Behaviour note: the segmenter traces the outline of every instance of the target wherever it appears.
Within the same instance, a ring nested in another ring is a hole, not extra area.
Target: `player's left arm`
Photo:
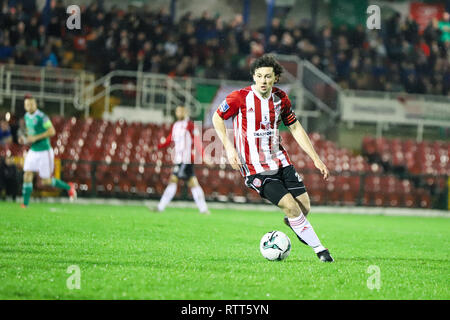
[[[329,172],[327,168],[318,155],[313,146],[306,132],[300,123],[297,119],[292,107],[289,97],[282,91],[278,94],[282,101],[282,108],[281,117],[285,126],[287,126],[294,137],[296,141],[299,145],[308,155],[313,161],[315,166],[319,169],[322,174],[325,180],[329,177]]]
[[[56,133],[56,132],[50,120],[48,118],[44,123],[43,125],[46,130],[46,131],[40,134],[29,136],[26,138],[27,142],[31,144],[37,141],[47,138],[53,137]]]
[[[319,169],[322,174],[325,181],[329,175],[329,171],[325,164],[324,164],[315,150],[306,132],[298,120],[295,120],[292,124],[288,126],[291,133],[299,145],[308,155],[313,161],[315,166]]]

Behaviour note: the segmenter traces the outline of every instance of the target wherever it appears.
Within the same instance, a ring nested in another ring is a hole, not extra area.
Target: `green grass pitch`
[[[332,264],[321,263],[311,249],[300,243],[291,230],[283,224],[282,213],[275,208],[273,212],[225,209],[213,210],[210,216],[199,215],[195,209],[169,209],[164,213],[151,213],[145,206],[122,206],[32,203],[26,211],[11,203],[0,203],[0,299],[185,299],[200,300],[243,299],[248,300],[273,299],[450,299],[450,281],[449,242],[450,220],[442,218],[400,217],[310,213],[309,219],[324,245],[329,248],[336,261]],[[259,252],[259,241],[263,234],[272,230],[284,231],[290,237],[292,244],[291,254],[286,260],[279,262],[266,261]],[[71,265],[79,266],[81,289],[69,289],[66,282],[73,274],[66,272]],[[368,282],[374,284],[374,272],[368,272],[370,266],[378,266],[380,287],[369,289]]]

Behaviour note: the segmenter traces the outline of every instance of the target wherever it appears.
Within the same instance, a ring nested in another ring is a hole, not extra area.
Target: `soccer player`
[[[22,191],[23,195],[23,203],[20,205],[24,208],[28,207],[33,187],[33,178],[34,172],[38,172],[43,185],[50,185],[57,188],[63,189],[67,191],[72,202],[75,199],[77,194],[73,183],[67,183],[59,179],[53,178],[54,162],[54,154],[50,142],[50,137],[54,136],[56,132],[49,118],[41,111],[37,108],[37,104],[35,99],[29,95],[25,95],[24,106],[26,113],[24,118],[27,130],[27,136],[19,136],[19,143],[24,144],[30,144],[31,146],[25,158],[24,165],[23,187]]]
[[[176,194],[178,179],[187,181],[194,200],[201,213],[210,214],[206,203],[204,193],[194,173],[194,163],[195,149],[199,154],[203,154],[201,143],[198,136],[198,131],[195,127],[193,121],[189,119],[188,112],[185,106],[177,106],[175,110],[175,115],[177,120],[172,126],[171,131],[165,142],[160,144],[152,150],[166,148],[174,141],[174,147],[173,160],[174,166],[173,171],[169,179],[169,184],[164,191],[157,208],[158,211],[162,212]]]
[[[297,119],[291,107],[291,103],[286,93],[274,86],[281,76],[282,67],[271,55],[265,55],[253,61],[250,70],[255,84],[233,92],[226,97],[213,116],[213,125],[225,149],[229,163],[235,170],[239,169],[244,177],[246,186],[258,192],[261,197],[267,199],[275,205],[282,209],[286,215],[284,221],[295,233],[299,240],[313,248],[319,259],[324,262],[334,262],[329,252],[321,243],[313,228],[306,217],[310,210],[310,200],[305,185],[292,164],[286,151],[280,143],[280,136],[278,131],[281,121],[287,126],[298,144],[311,158],[325,180],[329,177],[329,171],[314,149],[305,131]],[[234,138],[234,145],[227,136],[224,120],[233,118]]]

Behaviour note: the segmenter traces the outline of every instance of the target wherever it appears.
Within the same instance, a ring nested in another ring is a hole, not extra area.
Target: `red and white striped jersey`
[[[287,126],[292,125],[296,120],[295,114],[292,110],[290,101],[286,93],[279,88],[273,87],[271,96],[265,99],[251,86],[235,91],[228,95],[219,107],[217,112],[222,119],[226,120],[232,117],[234,130],[234,144],[243,165],[241,172],[242,176],[247,176],[271,170],[276,170],[291,164],[288,154],[280,144],[280,137],[278,129],[281,121]]]
[[[181,120],[175,122],[172,126],[170,133],[166,138],[165,142],[158,145],[158,149],[164,148],[169,146],[174,141],[174,147],[172,159],[174,164],[194,164],[195,154],[196,148],[201,156],[203,152],[201,145],[201,141],[199,138],[199,133],[195,126],[193,121],[189,119]]]

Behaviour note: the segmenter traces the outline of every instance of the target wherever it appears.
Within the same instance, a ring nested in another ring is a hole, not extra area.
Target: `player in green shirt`
[[[445,45],[445,42],[450,42],[450,14],[447,12],[446,11],[443,15],[443,20],[439,21],[438,26],[442,33],[440,41],[441,40]]]
[[[73,183],[67,183],[59,179],[53,178],[54,162],[54,154],[50,142],[50,138],[56,134],[55,130],[49,118],[41,111],[37,107],[36,100],[29,95],[25,96],[24,107],[26,111],[25,120],[27,131],[27,137],[23,136],[19,137],[19,143],[24,144],[30,144],[31,146],[25,158],[24,165],[23,192],[23,204],[20,206],[27,208],[33,188],[33,180],[34,172],[38,172],[43,185],[50,185],[67,191],[71,200],[76,199],[76,191]]]

